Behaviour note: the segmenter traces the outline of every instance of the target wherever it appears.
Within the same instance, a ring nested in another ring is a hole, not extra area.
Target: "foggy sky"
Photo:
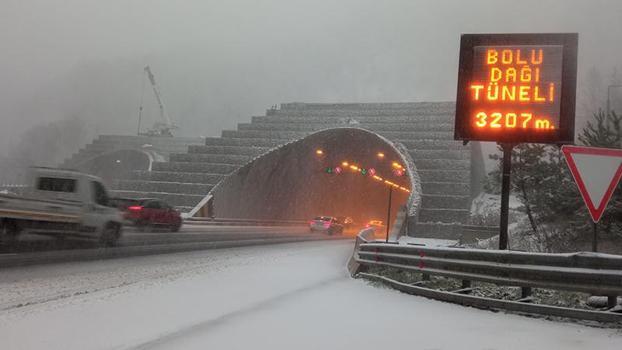
[[[280,0],[270,1],[64,0],[0,0],[0,154],[16,141],[26,128],[41,122],[76,117],[86,119],[91,133],[135,133],[144,66],[150,64],[161,87],[168,111],[185,135],[218,135],[223,128],[234,128],[237,122],[249,121],[251,115],[260,115],[272,105],[284,102],[355,102],[438,101],[455,99],[459,40],[460,33],[495,32],[579,32],[579,96],[587,84],[588,71],[595,65],[605,83],[616,64],[622,70],[622,1],[551,1],[388,1]],[[158,116],[151,90],[145,91],[145,128]]]

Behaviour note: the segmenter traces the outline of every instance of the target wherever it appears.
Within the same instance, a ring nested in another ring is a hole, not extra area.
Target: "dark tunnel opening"
[[[411,192],[411,179],[403,157],[390,142],[369,131],[351,128],[339,128],[321,131],[298,141],[283,146],[270,152],[241,168],[229,176],[212,191],[214,198],[214,213],[216,217],[259,219],[294,220],[308,220],[319,215],[352,217],[358,227],[371,220],[379,220],[386,224],[389,204],[389,191],[391,191],[391,223],[400,209],[406,204]]]
[[[150,164],[150,157],[144,152],[133,150],[120,150],[98,156],[82,163],[78,167],[81,171],[98,176],[108,185],[111,185],[114,179],[127,178],[132,171],[141,170],[149,170]]]

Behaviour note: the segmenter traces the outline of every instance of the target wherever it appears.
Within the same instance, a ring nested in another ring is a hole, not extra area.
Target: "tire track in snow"
[[[269,309],[277,305],[313,291],[327,287],[350,278],[345,272],[344,275],[335,277],[325,280],[300,288],[289,291],[252,304],[209,320],[165,334],[156,338],[124,349],[129,350],[137,350],[152,349],[164,346],[170,342],[199,332],[203,334],[223,325],[234,321],[247,315]]]

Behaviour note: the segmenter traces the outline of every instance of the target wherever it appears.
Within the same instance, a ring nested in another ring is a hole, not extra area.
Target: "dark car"
[[[339,234],[343,233],[344,227],[338,221],[335,217],[327,216],[318,216],[309,222],[309,227],[311,232],[319,231],[327,233],[328,235]]]
[[[140,229],[143,229],[149,226],[162,227],[167,227],[173,232],[178,232],[182,224],[181,213],[173,208],[165,202],[158,199],[146,198],[148,199],[127,199],[119,200],[118,204],[118,208],[124,212],[124,218]]]

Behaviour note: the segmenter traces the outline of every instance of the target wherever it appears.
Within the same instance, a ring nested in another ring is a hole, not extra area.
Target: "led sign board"
[[[458,85],[455,122],[455,139],[517,143],[525,142],[544,143],[572,143],[574,139],[574,125],[578,34],[463,34],[461,40]]]

